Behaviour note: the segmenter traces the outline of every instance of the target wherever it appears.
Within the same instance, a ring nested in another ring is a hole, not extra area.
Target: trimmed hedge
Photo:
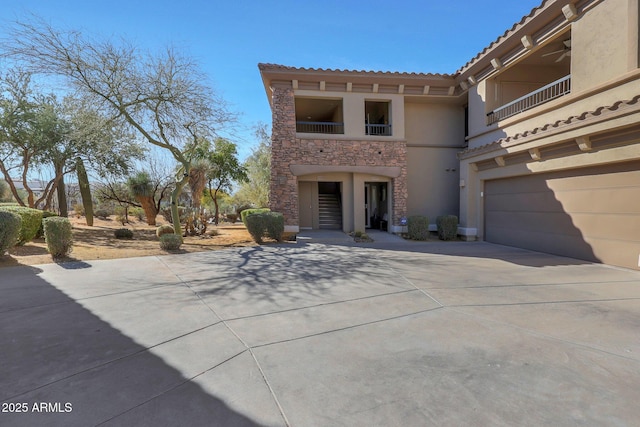
[[[427,240],[429,236],[429,222],[427,216],[410,216],[407,223],[408,227],[408,235],[411,240]]]
[[[45,240],[47,245],[47,249],[53,258],[63,257],[67,255],[71,252],[73,243],[72,228],[71,224],[67,217],[50,217],[43,220]]]
[[[6,251],[16,245],[20,234],[21,224],[22,221],[20,216],[16,213],[5,211],[0,211],[0,256],[4,255]]]
[[[279,242],[282,241],[282,236],[284,232],[284,218],[281,213],[267,211],[269,212],[255,213],[246,216],[245,223],[248,231],[256,243],[261,244],[264,236],[269,237]]]
[[[159,237],[160,243],[160,247],[162,250],[169,251],[178,250],[183,242],[181,236],[171,233],[173,234],[165,234]]]
[[[263,213],[270,212],[270,208],[253,208],[251,209],[247,209],[243,210],[240,214],[241,215],[241,219],[245,226],[247,226],[247,222],[246,220],[247,216],[257,214]]]
[[[22,221],[21,224],[20,234],[17,245],[23,245],[35,238],[41,225],[43,214],[41,210],[20,206],[1,206],[0,210],[14,213],[19,215]]]
[[[437,216],[436,220],[438,236],[440,240],[452,240],[456,239],[457,235],[458,221],[458,217],[454,215],[446,215],[444,216]]]
[[[44,236],[44,228],[43,223],[41,220],[40,226],[36,235],[36,238],[43,238]],[[58,216],[58,214],[54,212],[46,211],[42,211],[43,220],[49,217]]]

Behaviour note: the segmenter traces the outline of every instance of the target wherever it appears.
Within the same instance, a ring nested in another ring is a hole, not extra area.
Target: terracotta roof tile
[[[630,99],[618,101],[609,106],[603,106],[599,107],[594,110],[586,111],[580,114],[571,116],[565,119],[555,121],[533,129],[510,136],[505,137],[484,145],[463,151],[459,154],[463,156],[482,151],[489,151],[493,148],[503,147],[515,144],[528,137],[553,130],[559,130],[567,126],[583,122],[589,119],[621,110],[622,111],[632,109],[635,105],[640,103],[640,94]]]
[[[431,78],[437,77],[446,78],[453,78],[455,75],[449,74],[402,72],[377,71],[357,70],[351,70],[316,68],[310,68],[286,66],[277,64],[265,63],[259,63],[258,66],[261,71],[280,71],[303,72],[317,72],[324,73],[347,74],[364,74],[372,76],[404,77]]]

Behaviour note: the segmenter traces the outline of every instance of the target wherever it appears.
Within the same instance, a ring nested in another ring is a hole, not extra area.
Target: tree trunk
[[[61,217],[68,217],[68,213],[66,192],[66,188],[64,180],[63,169],[63,164],[58,164],[58,162],[55,162],[54,167],[56,176],[60,176],[57,187],[57,195],[59,211]]]
[[[158,213],[155,202],[153,197],[145,196],[140,196],[136,198],[145,212],[146,219],[148,225],[152,226],[156,226],[156,217]]]
[[[182,190],[189,180],[189,174],[185,173],[182,179],[176,183],[176,186],[171,193],[171,199],[170,197],[171,206],[172,222],[174,229],[174,234],[182,237],[181,223],[180,221],[178,205],[178,199]]]
[[[93,206],[90,187],[86,170],[82,161],[79,157],[77,161],[76,169],[81,197],[85,213],[86,224],[89,226],[93,226]]]
[[[218,189],[216,189],[213,195],[213,199],[215,210],[214,216],[214,220],[216,227],[219,223],[219,209],[217,197]]]

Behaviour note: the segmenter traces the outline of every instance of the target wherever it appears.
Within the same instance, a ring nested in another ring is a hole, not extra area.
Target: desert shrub
[[[127,228],[121,228],[114,230],[114,236],[118,239],[129,239],[133,238],[133,231]]]
[[[43,218],[42,211],[26,207],[18,206],[2,206],[0,210],[16,213],[21,217],[21,226],[19,239],[17,244],[22,245],[34,239],[36,236],[41,225],[42,219]]]
[[[111,214],[111,212],[109,210],[102,208],[98,209],[97,208],[94,212],[94,216],[100,219],[106,220]]]
[[[73,209],[76,216],[79,217],[85,215],[85,209],[82,203],[77,203],[75,205],[74,203]]]
[[[181,224],[185,224],[190,213],[186,207],[182,206],[178,206],[178,210]],[[166,221],[171,223],[173,222],[170,205],[160,209],[161,214]]]
[[[412,216],[408,218],[407,226],[408,224],[408,237],[412,240],[427,240],[429,235],[429,222],[427,216]]]
[[[270,208],[253,208],[251,209],[244,209],[241,213],[241,219],[243,223],[247,226],[247,224],[246,220],[247,216],[257,214],[268,212],[270,212]]]
[[[175,231],[172,225],[162,225],[156,228],[156,236],[159,238],[167,234],[173,234],[176,232]]]
[[[457,236],[458,221],[458,217],[454,215],[446,215],[444,216],[438,216],[436,219],[437,230],[439,239],[444,240],[454,240]]]
[[[269,237],[278,241],[282,241],[282,236],[284,232],[284,218],[281,213],[266,211],[268,212],[254,213],[245,216],[246,226],[248,231],[256,243],[260,244],[265,236]]]
[[[129,215],[135,217],[137,220],[142,221],[145,219],[145,212],[143,208],[139,207],[131,207],[129,210]]]
[[[71,252],[73,243],[72,228],[71,224],[67,218],[54,216],[43,219],[45,240],[47,245],[47,249],[53,258],[63,257],[67,255]]]
[[[165,234],[160,237],[160,249],[167,251],[178,250],[183,242],[182,237],[175,234]]]
[[[44,228],[43,223],[41,220],[39,228],[36,235],[36,238],[43,238],[44,236]],[[42,216],[43,220],[49,217],[58,216],[58,214],[54,212],[48,211],[42,211]]]
[[[4,255],[8,249],[14,246],[17,242],[20,234],[21,224],[21,217],[16,213],[5,211],[0,211],[0,256]]]
[[[226,219],[233,224],[234,224],[237,222],[238,216],[237,214],[231,213],[230,214],[226,214]]]
[[[354,237],[359,238],[364,234],[362,231],[355,231],[354,233]]]

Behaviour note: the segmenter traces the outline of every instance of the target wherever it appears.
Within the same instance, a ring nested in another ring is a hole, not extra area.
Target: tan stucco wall
[[[391,103],[390,110],[392,130],[392,135],[388,138],[401,139],[405,138],[404,107],[404,99],[403,95],[385,94],[342,92],[334,92],[330,91],[322,92],[306,90],[294,90],[295,96],[338,98],[343,98],[344,124],[344,133],[341,137],[353,139],[356,138],[374,138],[365,134],[365,101],[387,101]],[[374,137],[380,140],[381,136]],[[310,137],[316,137],[312,133]]]
[[[459,205],[459,168],[456,154],[464,145],[464,110],[462,106],[441,104],[406,102],[405,107],[405,116],[407,147],[408,198],[407,215],[427,215],[433,224],[437,216],[448,214],[458,215]]]
[[[637,25],[638,17],[637,0],[607,0],[602,2],[596,7],[587,12],[572,24],[572,90],[580,91],[605,82],[625,73],[630,70],[629,55],[635,50],[635,69],[637,65],[637,48],[638,38]]]

